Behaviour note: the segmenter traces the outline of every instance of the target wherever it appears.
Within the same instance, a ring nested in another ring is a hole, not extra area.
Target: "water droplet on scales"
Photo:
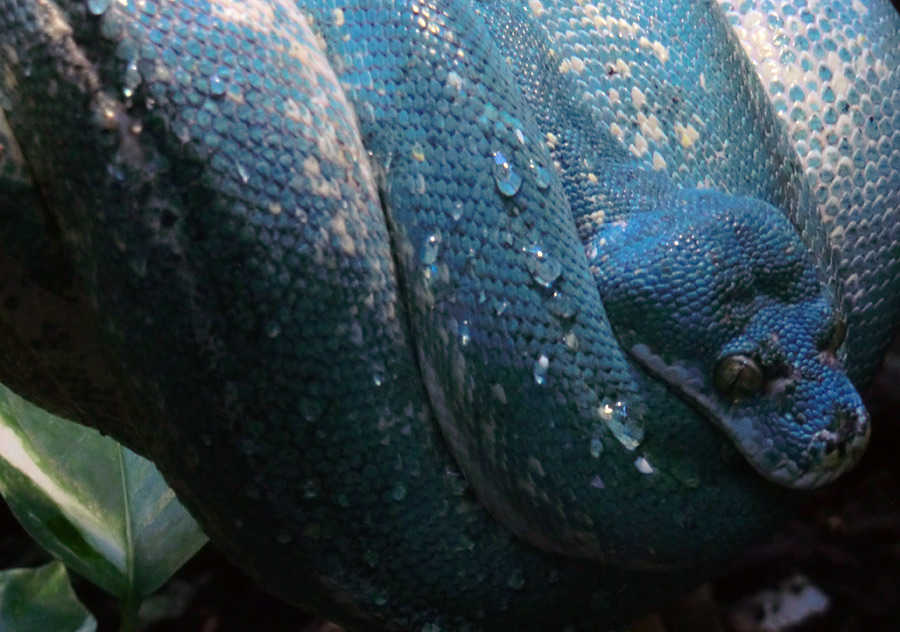
[[[640,473],[647,475],[656,473],[656,469],[652,466],[646,458],[642,457],[637,457],[634,462],[635,466]]]
[[[100,16],[104,14],[109,8],[111,4],[111,0],[88,0],[87,5],[89,13],[95,16]]]
[[[533,159],[529,159],[529,170],[537,187],[542,190],[548,188],[551,180],[551,176],[550,171]]]
[[[402,483],[396,483],[392,489],[391,493],[391,497],[396,501],[401,501],[405,499],[408,493],[407,487]]]
[[[567,296],[556,290],[547,302],[548,311],[559,318],[566,320],[572,318],[577,312],[577,308],[574,302]]]
[[[534,381],[539,385],[546,385],[549,366],[549,358],[543,354],[535,361],[533,372]]]
[[[421,262],[426,265],[433,265],[437,259],[441,241],[441,236],[439,232],[428,235],[425,239],[420,256]]]
[[[645,429],[639,420],[629,417],[626,404],[622,401],[617,401],[613,403],[607,402],[601,403],[598,409],[600,419],[618,441],[629,451],[638,447],[643,439]]]
[[[525,578],[521,571],[516,570],[508,577],[507,582],[507,586],[515,590],[519,590],[523,588],[525,584]]]
[[[498,190],[505,196],[510,197],[514,196],[521,188],[522,180],[521,176],[515,171],[502,152],[498,151],[493,153],[494,163],[492,170],[493,176]]]
[[[130,62],[126,68],[123,80],[123,85],[122,94],[127,98],[131,98],[142,80],[138,67],[136,62]]]
[[[462,346],[467,346],[471,339],[471,333],[469,323],[467,320],[463,320],[458,327],[458,333]]]
[[[559,277],[562,271],[562,266],[559,260],[548,255],[544,248],[539,245],[535,245],[526,250],[532,255],[527,262],[528,268],[534,280],[540,285],[545,288],[550,288]]]

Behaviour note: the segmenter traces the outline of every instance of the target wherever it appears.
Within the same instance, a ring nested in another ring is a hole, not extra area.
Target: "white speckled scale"
[[[897,312],[900,296],[884,287],[900,273],[900,259],[887,255],[896,245],[900,215],[900,27],[895,9],[886,2],[862,2],[858,0],[822,0],[779,3],[764,0],[721,3],[741,43],[789,135],[810,184],[817,211],[833,242],[848,313],[848,374],[869,374],[884,354],[884,341],[867,338],[864,331],[883,330]]]
[[[847,371],[852,378],[865,381],[883,357],[887,342],[881,334],[900,315],[900,297],[889,285],[900,271],[896,242],[900,195],[900,24],[896,10],[886,1],[835,0],[776,3],[766,0],[720,3],[726,18],[706,2],[626,2],[604,3],[530,0],[529,9],[547,28],[560,50],[560,71],[572,75],[598,120],[629,153],[683,186],[712,188],[763,199],[782,209],[798,228],[832,280],[848,314]],[[716,35],[705,39],[717,44],[707,48],[695,25],[701,22]],[[739,40],[746,57],[735,47],[721,44]]]

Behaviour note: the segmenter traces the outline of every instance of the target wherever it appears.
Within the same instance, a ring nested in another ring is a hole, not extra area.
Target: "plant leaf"
[[[95,619],[77,598],[71,586],[65,566],[57,560],[40,567],[8,570],[0,572],[0,632],[96,632],[97,625]]]
[[[121,599],[140,599],[160,586],[205,543],[206,538],[197,524],[180,504],[153,464],[93,430],[47,414],[0,385],[0,492],[24,527],[35,539],[72,569]]]

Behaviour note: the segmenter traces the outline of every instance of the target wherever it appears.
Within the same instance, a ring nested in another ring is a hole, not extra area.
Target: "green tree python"
[[[772,529],[809,490],[853,467],[869,438],[869,420],[857,393],[877,370],[900,313],[900,18],[883,0],[712,3],[706,0],[653,1],[507,0],[1,0],[0,10],[1,381],[50,411],[98,428],[153,459],[213,541],[251,576],[281,597],[359,630],[597,630],[658,604]]]

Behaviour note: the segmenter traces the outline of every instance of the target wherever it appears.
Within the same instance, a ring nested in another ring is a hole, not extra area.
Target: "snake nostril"
[[[823,451],[824,455],[829,456],[834,455],[842,458],[846,454],[847,437],[835,436],[824,437],[824,444]]]
[[[831,456],[844,457],[852,446],[856,445],[859,439],[865,437],[867,433],[867,416],[864,411],[849,408],[838,404],[833,411],[829,425],[817,433],[817,438],[821,443],[824,455]]]

